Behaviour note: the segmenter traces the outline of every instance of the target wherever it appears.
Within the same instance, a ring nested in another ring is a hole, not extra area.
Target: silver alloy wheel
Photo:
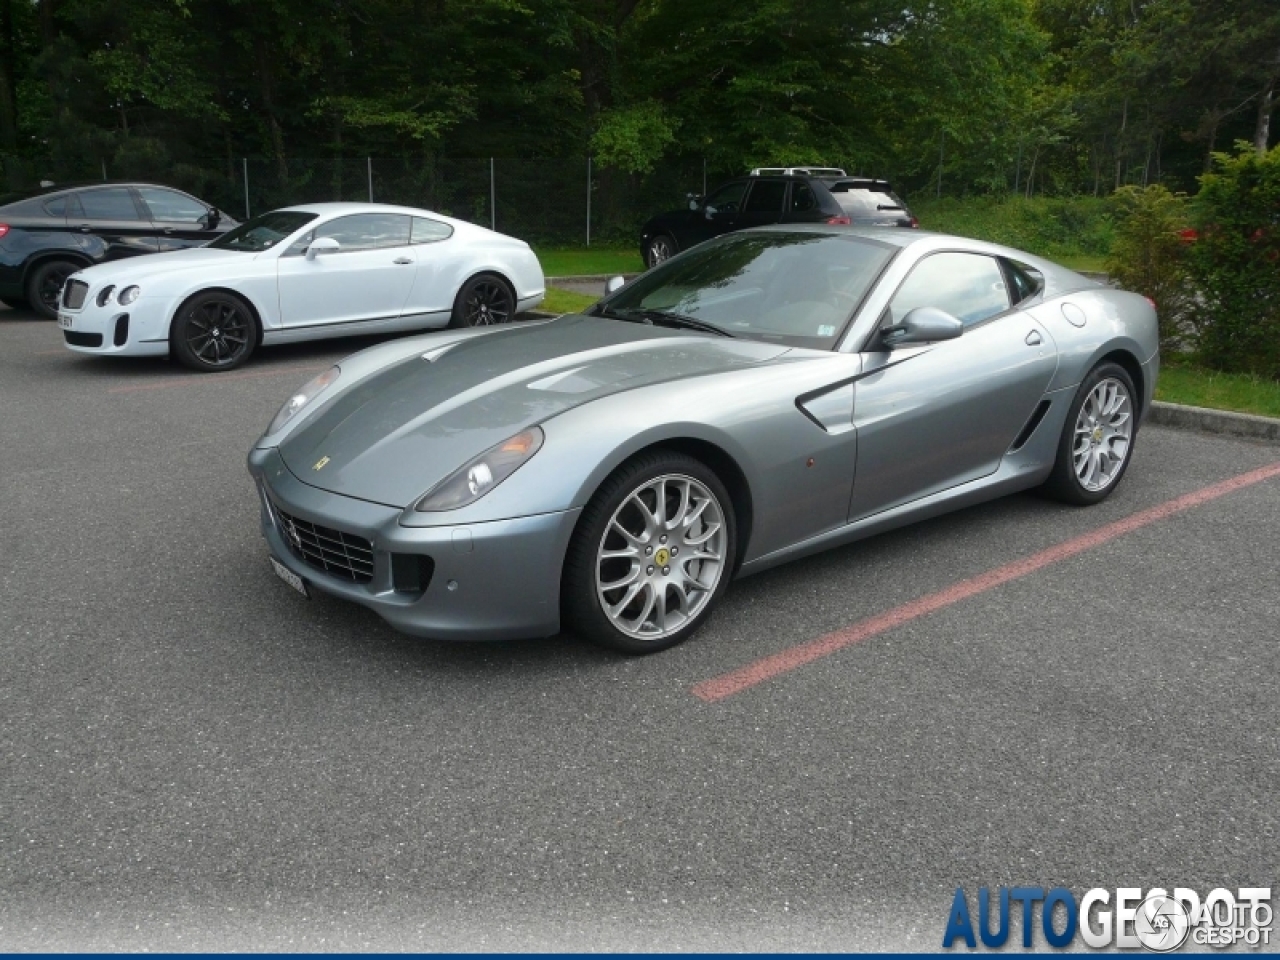
[[[670,242],[666,237],[660,236],[651,241],[649,248],[649,252],[650,266],[658,265],[668,259],[674,254]]]
[[[1129,390],[1123,382],[1115,378],[1106,378],[1095,385],[1080,408],[1074,430],[1072,454],[1075,475],[1083,488],[1091,492],[1102,491],[1113,482],[1125,463],[1130,450],[1133,426],[1133,408]]]
[[[655,641],[668,636],[695,620],[714,594],[726,567],[727,532],[722,507],[708,487],[687,475],[668,474],[646,481],[623,500],[609,521],[598,548],[595,567],[597,594],[604,612],[613,625],[628,636]]]

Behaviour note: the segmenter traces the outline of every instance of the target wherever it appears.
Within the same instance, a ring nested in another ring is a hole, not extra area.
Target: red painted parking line
[[[197,385],[219,384],[241,380],[271,377],[285,374],[296,375],[310,373],[326,369],[333,364],[324,364],[281,368],[269,370],[227,374],[194,374],[184,377],[168,377],[164,379],[141,384],[112,388],[106,391],[110,394],[121,394]]]
[[[758,660],[738,669],[694,685],[691,693],[708,703],[721,700],[879,634],[1096,547],[1158,521],[1260,482],[1280,476],[1279,462],[1217,483],[1166,502],[1024,558],[996,568],[847,627]]]

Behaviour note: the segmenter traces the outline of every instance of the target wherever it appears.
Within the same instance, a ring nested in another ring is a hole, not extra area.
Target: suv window
[[[853,189],[844,191],[832,192],[835,198],[845,212],[852,217],[865,218],[878,217],[894,213],[905,212],[905,205],[894,193],[864,189]]]
[[[736,181],[723,186],[710,195],[705,202],[705,206],[713,211],[726,212],[738,210],[748,185],[746,181]]]
[[[137,189],[149,209],[153,220],[160,221],[199,223],[204,221],[208,214],[208,208],[192,198],[176,191],[162,188],[139,186]]]
[[[139,214],[131,192],[126,187],[109,187],[80,191],[78,196],[84,217],[93,220],[134,221],[142,219]]]
[[[1010,299],[1002,270],[996,258],[984,255],[958,252],[944,252],[928,256],[913,269],[895,295],[890,305],[893,323],[898,323],[914,308],[928,306],[939,308],[962,320],[968,326],[1010,309]]]
[[[763,213],[777,215],[781,213],[786,187],[785,181],[775,180],[758,180],[753,183],[742,212],[749,213]]]
[[[412,218],[412,230],[410,240],[411,244],[419,244],[437,242],[449,238],[455,232],[450,225],[427,218],[416,217]]]
[[[329,237],[336,239],[341,246],[340,253],[409,245],[412,219],[406,214],[372,213],[353,215],[339,218],[316,228],[313,239]]]
[[[812,189],[807,183],[800,181],[794,181],[792,187],[790,208],[791,212],[808,212],[817,208],[817,199]]]
[[[73,207],[69,209],[69,195],[62,195],[43,202],[43,208],[48,215],[55,217],[64,217],[77,208]]]

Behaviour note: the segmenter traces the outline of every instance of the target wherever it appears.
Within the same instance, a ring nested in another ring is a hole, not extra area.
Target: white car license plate
[[[309,598],[309,590],[305,581],[300,577],[295,574],[273,557],[270,560],[275,572],[279,577],[282,580],[299,592],[305,598]]]
[[[64,329],[70,329],[73,327],[74,319],[71,315],[59,313],[58,318],[58,322],[60,327]]]

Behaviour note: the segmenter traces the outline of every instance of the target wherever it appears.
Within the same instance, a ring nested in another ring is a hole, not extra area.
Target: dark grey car
[[[132,256],[200,246],[239,224],[220,209],[172,187],[148,183],[105,182],[72,186],[58,186],[0,198],[0,301],[15,307],[29,306],[47,319],[56,318],[59,291],[69,275],[88,266]]]

